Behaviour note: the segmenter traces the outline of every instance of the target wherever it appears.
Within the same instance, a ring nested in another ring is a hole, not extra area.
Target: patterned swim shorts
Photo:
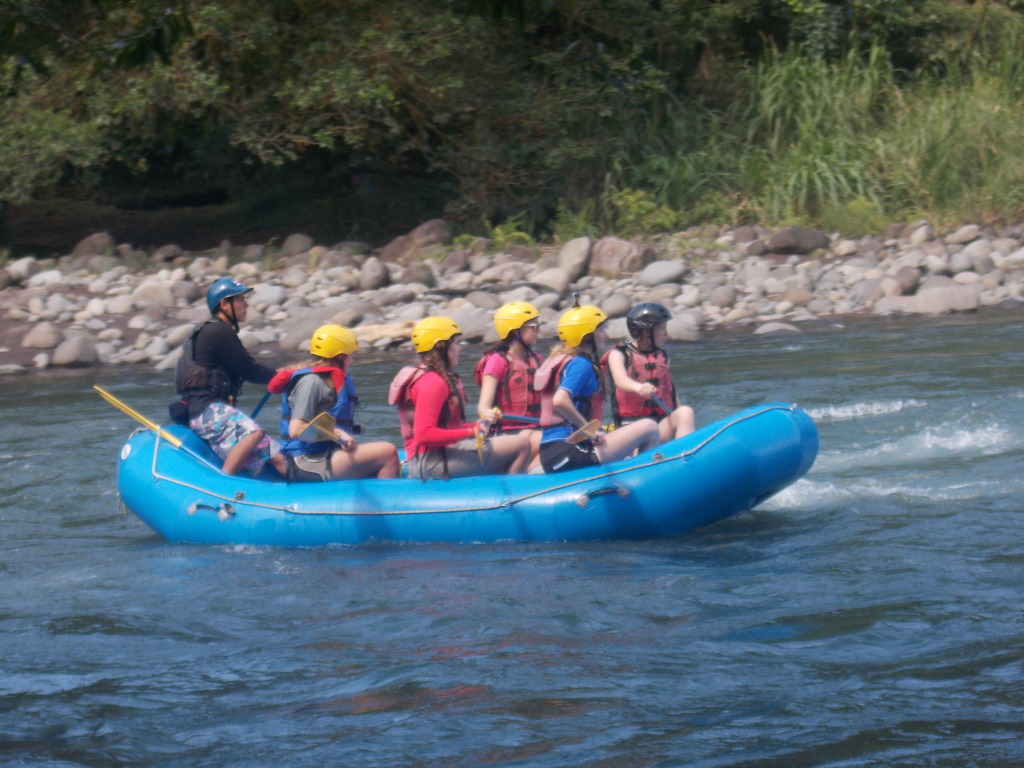
[[[193,432],[206,441],[217,455],[223,460],[234,445],[248,435],[262,428],[245,414],[233,407],[221,402],[213,402],[201,414],[190,421],[189,425]],[[254,476],[258,475],[268,461],[279,452],[279,443],[265,434],[262,439],[242,464],[241,469]]]

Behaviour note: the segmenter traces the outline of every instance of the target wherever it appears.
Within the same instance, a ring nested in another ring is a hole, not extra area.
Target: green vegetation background
[[[881,230],[889,221],[927,216],[936,224],[1019,221],[1024,201],[1024,1],[963,3],[937,0],[422,0],[0,0],[0,199],[8,213],[31,199],[86,200],[128,210],[217,203],[244,227],[305,229],[327,241],[358,238],[380,243],[429,218],[445,215],[460,233],[560,239],[608,232],[636,236],[706,223],[808,224],[853,235]]]

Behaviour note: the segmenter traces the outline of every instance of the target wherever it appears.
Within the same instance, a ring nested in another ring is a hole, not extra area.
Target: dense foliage
[[[0,201],[15,202],[60,191],[134,207],[177,201],[245,200],[256,216],[282,210],[284,199],[331,219],[338,236],[387,236],[443,212],[471,232],[510,219],[533,233],[566,235],[612,228],[649,231],[709,221],[813,222],[853,231],[888,215],[1017,217],[1024,196],[1022,8],[986,2],[968,6],[942,0],[567,0],[0,0]]]

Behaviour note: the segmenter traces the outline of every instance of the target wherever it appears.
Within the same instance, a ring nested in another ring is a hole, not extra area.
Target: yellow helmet
[[[512,331],[520,329],[526,322],[539,317],[539,312],[531,303],[520,301],[507,303],[500,307],[497,311],[494,318],[494,324],[500,339],[505,339]]]
[[[560,340],[568,347],[578,347],[585,336],[595,331],[599,325],[607,319],[607,315],[595,306],[585,305],[574,307],[563,314],[559,320],[557,329]]]
[[[414,326],[411,337],[415,351],[419,353],[430,351],[439,341],[446,341],[462,333],[461,328],[453,321],[448,318],[439,316],[432,316],[421,320]]]
[[[334,324],[329,324],[320,327],[313,333],[310,344],[310,351],[313,355],[329,360],[340,354],[350,355],[359,350],[359,344],[353,332],[347,328]]]

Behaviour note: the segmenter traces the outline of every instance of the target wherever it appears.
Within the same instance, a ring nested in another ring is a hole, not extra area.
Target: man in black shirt
[[[257,363],[245,348],[238,336],[239,324],[246,319],[248,307],[245,295],[252,290],[231,278],[222,278],[214,283],[207,292],[207,304],[213,318],[196,328],[185,342],[176,372],[176,389],[187,409],[188,424],[195,433],[204,439],[224,462],[223,471],[231,476],[241,469],[256,476],[269,461],[282,475],[286,470],[286,462],[276,441],[266,435],[260,426],[234,406],[244,381],[266,385],[276,373],[275,369]]]

